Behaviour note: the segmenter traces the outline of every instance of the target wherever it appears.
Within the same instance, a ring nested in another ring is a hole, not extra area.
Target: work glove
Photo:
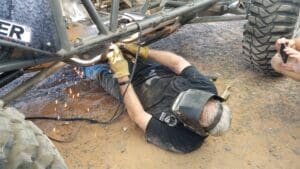
[[[121,52],[121,51],[117,45],[113,44],[110,47],[109,51],[106,56],[108,60],[111,69],[114,73],[114,77],[116,78],[120,78],[122,77],[129,76],[130,75],[128,67],[128,63],[126,59],[125,60]]]
[[[133,43],[124,43],[120,45],[121,48],[126,50],[131,53],[131,54],[135,56],[135,55],[138,50],[138,45]],[[146,47],[140,47],[139,53],[139,57],[140,56],[145,59],[147,59],[148,58],[149,48],[145,46]]]

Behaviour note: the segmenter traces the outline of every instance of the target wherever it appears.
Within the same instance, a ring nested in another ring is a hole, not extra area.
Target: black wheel
[[[282,37],[291,38],[295,34],[297,25],[299,21],[299,17],[300,1],[298,0],[252,0],[249,8],[248,21],[245,25],[243,45],[243,52],[247,61],[256,69],[261,71],[268,75],[274,76],[277,75],[272,68],[270,62],[271,58],[275,55],[276,51],[274,46],[277,39]]]
[[[14,108],[9,107],[5,108],[2,108],[0,99],[0,168],[3,169],[66,169],[67,167],[63,159],[56,149],[52,143],[42,131],[35,125],[30,121],[26,121],[23,114],[19,112]]]

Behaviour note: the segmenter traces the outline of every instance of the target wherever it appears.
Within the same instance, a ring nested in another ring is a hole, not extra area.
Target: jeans
[[[82,69],[84,73],[86,79],[95,80],[104,90],[110,94],[119,101],[122,101],[122,97],[120,93],[119,86],[117,80],[118,79],[113,78],[113,74],[107,64],[100,64],[96,65],[87,67],[82,67]]]
[[[84,73],[86,79],[95,80],[104,90],[110,94],[119,101],[122,101],[122,96],[120,93],[118,81],[113,77],[113,73],[111,71],[108,64],[98,64],[97,65],[86,67],[82,67],[82,69]],[[132,79],[135,80],[135,77],[143,75],[145,73],[142,71],[148,69],[146,68],[151,68],[154,66],[158,66],[159,64],[150,60],[147,60],[139,59],[136,66],[135,75],[136,76]],[[128,62],[129,70],[131,74],[134,66],[132,62]]]

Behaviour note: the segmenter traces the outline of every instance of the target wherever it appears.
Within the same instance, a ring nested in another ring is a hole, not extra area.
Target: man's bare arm
[[[150,114],[146,113],[133,88],[130,83],[129,85],[123,84],[124,83],[129,81],[129,77],[127,77],[131,74],[129,73],[128,64],[127,60],[123,57],[122,53],[118,47],[114,44],[111,44],[110,49],[106,56],[111,69],[114,73],[114,77],[116,77],[120,85],[119,88],[120,86],[121,95],[124,96],[123,99],[124,103],[126,107],[130,118],[144,131],[145,131],[148,124],[152,116]]]
[[[172,70],[177,74],[180,74],[184,68],[191,65],[189,62],[180,56],[176,54],[171,52],[158,50],[152,49],[150,49],[148,55],[148,57],[171,69]]]
[[[133,88],[131,84],[129,84],[128,89],[127,87],[127,83],[126,85],[120,85],[120,89],[121,93],[124,97],[123,100],[129,116],[131,120],[132,120],[145,132],[147,126],[152,116],[149,113],[145,112],[145,111]],[[123,78],[118,78],[118,82],[124,82],[129,80],[129,78],[127,77],[121,77]],[[124,93],[126,89],[127,88],[127,90],[125,94],[125,96]]]
[[[189,62],[180,56],[174,53],[166,51],[157,50],[148,48],[147,46],[145,47],[138,47],[136,44],[132,43],[128,43],[122,44],[121,42],[120,46],[133,54],[135,54],[139,49],[139,54],[142,58],[146,59],[150,58],[163,65],[169,68],[175,72],[175,73],[180,74],[184,68],[191,65]]]

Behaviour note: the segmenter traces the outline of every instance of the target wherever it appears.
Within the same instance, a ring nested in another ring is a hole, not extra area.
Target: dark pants
[[[107,64],[98,64],[93,66],[87,67],[82,67],[83,70],[86,78],[91,80],[95,80],[104,90],[110,94],[119,101],[122,101],[122,97],[120,93],[119,86],[116,78],[113,77],[113,74]],[[157,65],[157,63],[149,61],[141,60],[141,58],[136,66],[135,75],[135,77],[140,76],[143,71],[142,70],[148,67],[155,65]],[[131,62],[127,62],[129,63],[129,68],[131,74],[134,66],[135,65]]]

